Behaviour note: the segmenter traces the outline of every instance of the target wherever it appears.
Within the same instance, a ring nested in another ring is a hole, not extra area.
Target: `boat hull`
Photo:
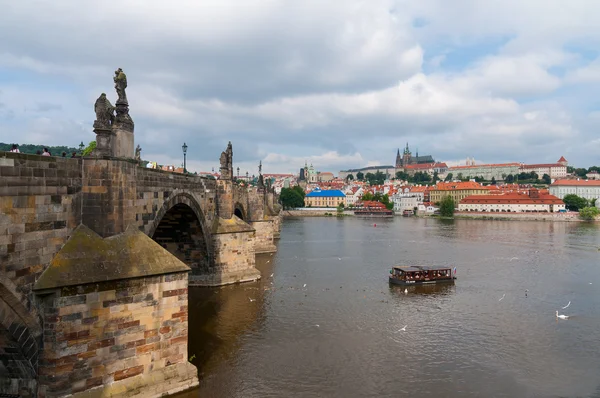
[[[456,277],[449,278],[445,279],[427,280],[418,281],[414,280],[410,281],[404,281],[393,277],[389,277],[389,283],[402,286],[411,286],[426,285],[439,284],[450,283],[454,283]]]

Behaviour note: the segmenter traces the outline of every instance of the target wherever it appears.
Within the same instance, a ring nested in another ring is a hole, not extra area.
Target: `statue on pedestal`
[[[120,67],[115,71],[115,75],[113,79],[115,83],[115,87],[118,96],[117,103],[123,103],[128,104],[125,90],[127,86],[127,79],[126,75]]]
[[[229,142],[226,150],[221,153],[220,160],[220,172],[221,176],[220,179],[229,180],[233,179],[233,170],[232,159],[233,155],[232,146],[231,142]]]
[[[135,160],[140,161],[141,159],[141,150],[142,150],[139,144],[138,144],[135,151]]]
[[[115,119],[114,112],[115,108],[110,102],[107,97],[105,93],[102,93],[96,101],[94,106],[94,110],[96,114],[96,119],[94,122],[94,129],[110,129]]]

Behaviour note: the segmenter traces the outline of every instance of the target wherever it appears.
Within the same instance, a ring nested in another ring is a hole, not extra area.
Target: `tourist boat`
[[[382,217],[386,218],[389,217],[393,217],[394,215],[393,211],[385,208],[362,208],[354,211],[354,215],[356,216],[369,217]]]
[[[414,211],[409,209],[405,209],[402,214],[405,217],[409,217],[414,215]]]
[[[453,283],[456,278],[456,267],[452,268],[445,266],[393,266],[390,271],[389,282],[393,284],[407,286],[442,283]]]

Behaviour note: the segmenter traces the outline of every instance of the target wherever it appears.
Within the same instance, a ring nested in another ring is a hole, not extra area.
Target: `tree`
[[[408,181],[409,180],[409,176],[406,172],[402,171],[399,171],[395,173],[396,179]]]
[[[567,194],[563,199],[564,204],[565,202],[566,207],[568,210],[577,211],[586,207],[588,204],[587,200],[574,194]]]
[[[346,178],[347,181],[350,181],[354,180],[354,176],[351,174],[349,174]]]
[[[443,217],[453,217],[455,209],[455,204],[454,200],[451,196],[447,195],[442,198],[442,199],[440,203],[440,215]]]
[[[448,182],[451,181],[452,181],[453,175],[453,173],[448,173],[444,181]]]
[[[462,180],[463,179],[463,175],[462,173],[458,173],[457,178],[458,180]]]
[[[590,201],[590,206],[595,207],[596,207],[597,198],[592,198]]]
[[[513,183],[514,181],[514,176],[512,174],[508,174],[505,178],[505,182],[508,183]]]
[[[282,205],[284,209],[304,207],[304,199],[302,195],[296,189],[292,188],[282,188],[280,195],[280,200]]]
[[[576,168],[574,171],[576,175],[582,178],[585,178],[588,171],[584,168]]]
[[[434,171],[433,178],[432,176],[432,181],[434,184],[438,182],[440,179],[437,171]]]
[[[96,141],[91,141],[85,149],[83,150],[82,155],[83,156],[87,156],[91,154],[92,152],[96,147]]]
[[[544,174],[542,177],[542,181],[543,179],[544,184],[550,185],[551,183],[551,178],[548,174]]]
[[[345,205],[344,207],[343,201],[342,203],[341,201],[337,207],[337,214],[338,216],[343,215],[344,209]]]
[[[363,173],[359,171],[357,174],[357,180],[362,181],[363,181],[364,177],[364,174]]]
[[[374,196],[373,194],[369,192],[365,192],[362,197],[361,200],[366,201],[370,201],[374,200]]]
[[[585,220],[593,220],[600,214],[600,210],[598,208],[594,207],[585,207],[579,211],[579,217]]]
[[[496,185],[497,183],[495,177],[492,177],[491,181],[491,185]]]

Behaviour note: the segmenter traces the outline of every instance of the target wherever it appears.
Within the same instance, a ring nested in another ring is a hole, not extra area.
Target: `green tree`
[[[444,181],[448,182],[451,181],[452,181],[453,177],[453,173],[448,173]]]
[[[585,220],[593,220],[600,214],[600,210],[598,208],[594,207],[584,207],[586,208],[582,208],[579,212],[579,217]]]
[[[346,178],[347,181],[350,181],[354,180],[354,176],[351,174],[349,174]]]
[[[374,199],[374,195],[371,193],[369,192],[365,192],[367,193],[364,193],[361,199],[361,200],[366,201],[373,201]]]
[[[590,201],[590,206],[595,207],[596,207],[597,198],[596,200],[596,198],[592,198]]]
[[[304,197],[298,191],[295,187],[293,188],[282,188],[280,195],[280,200],[283,207],[285,209],[304,207]]]
[[[438,182],[440,179],[437,171],[434,171],[433,178],[432,176],[432,181],[434,184]]]
[[[337,215],[339,216],[343,215],[344,210],[345,206],[344,205],[341,201],[337,207]]]
[[[510,184],[514,182],[514,176],[511,174],[510,174],[505,177],[505,182]]]
[[[496,185],[497,183],[495,177],[492,177],[491,181],[491,185]]]
[[[397,180],[403,180],[407,181],[409,180],[409,176],[406,172],[402,171],[397,171],[395,175]]]
[[[588,205],[588,201],[584,198],[578,196],[574,194],[567,194],[563,199],[564,204],[565,202],[566,207],[568,210],[577,211],[584,208]]]
[[[551,184],[551,178],[548,174],[544,174],[542,177],[543,183],[549,185]]]
[[[585,178],[588,171],[584,168],[576,168],[574,171],[576,175],[582,178]]]
[[[91,141],[85,149],[83,150],[82,155],[83,156],[87,156],[91,154],[92,152],[96,147],[96,141]]]
[[[363,181],[364,177],[364,174],[363,173],[359,171],[357,174],[357,180],[362,181]]]
[[[440,215],[443,217],[453,217],[455,209],[455,204],[454,200],[451,196],[447,195],[442,198],[442,199],[440,203]]]

